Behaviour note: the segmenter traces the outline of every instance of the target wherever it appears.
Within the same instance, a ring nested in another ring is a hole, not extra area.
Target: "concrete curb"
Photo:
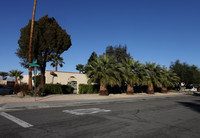
[[[96,104],[101,104],[117,102],[131,102],[135,101],[151,99],[166,98],[178,96],[187,96],[184,94],[177,94],[175,95],[155,95],[136,97],[114,97],[107,99],[91,99],[75,100],[71,99],[65,100],[44,101],[36,102],[12,102],[8,103],[0,104],[0,112],[3,111],[8,111],[25,110],[37,109],[50,108],[62,107],[73,106],[77,106],[90,105],[95,103]]]

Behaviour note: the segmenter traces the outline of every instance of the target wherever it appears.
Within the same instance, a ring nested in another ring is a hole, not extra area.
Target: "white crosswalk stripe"
[[[0,115],[12,121],[25,128],[26,128],[34,126],[24,121],[9,114],[4,112],[0,112]]]

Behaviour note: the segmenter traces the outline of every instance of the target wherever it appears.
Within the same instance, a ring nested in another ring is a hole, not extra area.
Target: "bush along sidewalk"
[[[29,95],[28,85],[26,84],[22,84],[20,85],[15,85],[13,89],[14,94],[15,94],[19,97],[24,97],[25,95]]]
[[[45,84],[43,88],[43,92],[45,95],[52,94],[69,94],[73,92],[73,88],[69,85],[54,84]]]
[[[93,85],[83,84],[79,84],[79,94],[97,94],[99,91],[99,85]]]

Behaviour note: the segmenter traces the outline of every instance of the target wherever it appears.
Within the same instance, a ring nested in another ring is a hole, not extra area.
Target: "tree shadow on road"
[[[200,104],[198,104],[191,102],[177,102],[180,104],[191,109],[192,110],[200,113]]]
[[[200,100],[195,100],[196,102],[200,102]]]

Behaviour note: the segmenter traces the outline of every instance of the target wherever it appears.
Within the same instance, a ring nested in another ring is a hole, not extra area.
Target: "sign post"
[[[38,63],[37,65],[37,60],[34,60],[33,63],[30,63],[29,66],[34,67],[34,92],[35,102],[36,100],[36,81],[37,71],[37,67],[40,67]]]

